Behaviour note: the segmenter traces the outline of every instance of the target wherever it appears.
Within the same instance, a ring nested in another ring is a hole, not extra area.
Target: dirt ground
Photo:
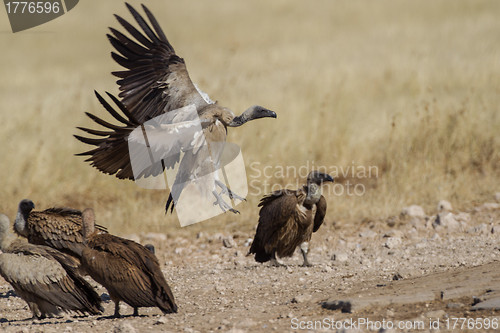
[[[132,317],[132,307],[122,305],[123,318],[112,320],[113,304],[102,287],[97,287],[104,300],[105,313],[101,316],[75,317],[71,315],[41,320],[33,320],[25,302],[18,298],[6,282],[0,279],[0,330],[10,332],[206,332],[317,331],[382,331],[427,332],[437,327],[442,331],[465,331],[467,327],[473,331],[494,331],[500,317],[498,298],[500,294],[500,210],[497,203],[479,205],[470,211],[449,215],[441,214],[439,224],[435,223],[436,215],[421,217],[399,216],[384,220],[373,220],[352,224],[329,221],[313,236],[309,258],[314,267],[300,267],[302,260],[299,254],[283,260],[289,267],[272,267],[254,262],[252,257],[246,257],[252,234],[201,233],[191,238],[168,238],[163,234],[142,234],[129,236],[141,242],[154,244],[165,275],[174,292],[179,309],[179,313],[164,315],[156,308],[141,308],[139,317]],[[489,299],[497,305],[491,309],[475,309]]]

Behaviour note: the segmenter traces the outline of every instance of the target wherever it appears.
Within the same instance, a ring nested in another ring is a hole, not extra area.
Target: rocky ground
[[[177,314],[164,315],[157,309],[140,309],[141,317],[131,317],[132,309],[124,304],[121,312],[126,316],[119,319],[108,318],[115,308],[102,287],[97,289],[103,295],[105,311],[104,316],[84,317],[67,316],[33,321],[25,302],[18,298],[7,283],[0,278],[0,330],[8,332],[80,332],[84,331],[101,332],[216,332],[313,331],[395,331],[427,332],[438,328],[442,331],[499,331],[500,324],[500,204],[486,203],[466,212],[455,212],[445,201],[439,204],[440,214],[426,215],[418,205],[405,208],[400,216],[382,220],[366,220],[354,225],[329,221],[313,236],[309,258],[314,267],[300,267],[302,260],[299,254],[284,260],[288,267],[272,267],[254,262],[251,257],[245,257],[253,234],[199,234],[195,237],[167,239],[163,234],[130,235],[141,242],[155,244],[164,273],[174,292],[179,309]]]

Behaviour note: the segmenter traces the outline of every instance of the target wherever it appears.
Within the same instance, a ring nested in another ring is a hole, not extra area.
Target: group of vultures
[[[157,307],[164,313],[178,312],[174,296],[164,276],[152,246],[144,246],[136,242],[110,234],[106,227],[95,223],[94,212],[90,207],[82,211],[69,208],[51,208],[36,212],[33,201],[25,199],[20,202],[13,226],[6,215],[0,213],[0,274],[14,289],[17,295],[26,301],[35,318],[58,315],[62,312],[96,315],[103,313],[101,298],[86,279],[91,278],[106,288],[111,299],[115,304],[114,316],[120,316],[118,302],[122,301],[134,308],[134,315],[138,315],[138,307]],[[166,158],[152,162],[138,177],[156,176],[179,163],[183,172],[178,174],[172,186],[178,189],[174,194],[171,190],[165,209],[172,211],[185,184],[196,180],[197,175],[213,175],[199,190],[212,194],[222,212],[229,211],[237,213],[223,198],[241,198],[224,185],[218,178],[218,169],[228,128],[241,126],[249,121],[261,118],[276,118],[276,113],[258,105],[251,106],[238,117],[229,109],[214,102],[190,80],[184,60],[177,55],[151,12],[142,4],[149,23],[130,5],[126,4],[140,29],[118,16],[114,15],[130,37],[111,27],[107,37],[117,53],[112,52],[113,59],[126,69],[114,72],[121,92],[116,97],[108,93],[108,97],[116,104],[117,110],[96,92],[97,98],[106,110],[119,124],[112,124],[90,113],[86,113],[101,129],[78,128],[91,136],[74,135],[79,140],[94,147],[80,154],[89,157],[85,160],[100,171],[121,179],[135,179],[127,140],[132,131],[151,119],[193,104],[196,108],[198,119],[184,121],[187,127],[191,121],[201,126],[200,133],[194,133],[195,146],[171,145],[173,150],[163,152]],[[259,204],[260,210],[256,233],[248,253],[258,262],[270,262],[277,266],[283,265],[279,258],[292,256],[298,246],[302,251],[304,267],[310,265],[307,256],[310,237],[323,223],[327,206],[320,186],[325,182],[334,182],[330,175],[317,171],[311,171],[304,186],[295,190],[285,189],[276,191],[262,198]]]

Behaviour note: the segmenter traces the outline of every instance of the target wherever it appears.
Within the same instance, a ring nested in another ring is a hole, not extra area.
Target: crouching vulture
[[[0,274],[14,289],[17,295],[26,301],[34,317],[41,318],[71,311],[96,315],[102,312],[101,299],[87,281],[77,274],[78,263],[71,257],[54,249],[45,246],[30,244],[25,241],[14,236],[10,229],[10,222],[7,216],[0,214],[0,248],[2,252],[0,256]]]
[[[119,318],[119,302],[123,301],[134,308],[134,315],[138,315],[138,307],[158,307],[164,313],[177,312],[177,306],[170,288],[165,279],[156,256],[149,250],[140,244],[133,241],[109,234],[97,234],[94,229],[94,211],[88,208],[83,211],[83,227],[85,241],[87,245],[82,252],[82,266],[91,277],[105,287],[115,304],[114,316]]]
[[[258,206],[262,207],[259,213],[259,220],[255,236],[248,254],[255,254],[256,262],[266,262],[271,260],[273,265],[278,266],[283,265],[278,261],[278,257],[287,257],[292,256],[295,250],[299,245],[303,256],[303,266],[311,266],[307,258],[308,246],[312,233],[317,231],[323,222],[326,212],[327,206],[325,198],[321,193],[321,186],[323,182],[334,182],[333,178],[329,175],[318,171],[311,171],[307,178],[307,184],[297,190],[291,190],[285,189],[276,191],[262,198]]]
[[[33,211],[35,205],[31,199],[22,199],[18,206],[18,210],[14,225],[14,229],[17,234],[28,239],[29,243],[48,246],[72,256],[79,262],[84,246],[83,242],[82,223],[82,215],[81,211],[69,208],[50,208],[43,211]],[[106,232],[106,228],[96,224],[96,228],[101,232]]]
[[[214,102],[191,81],[184,60],[176,54],[154,16],[145,5],[141,5],[150,23],[148,23],[131,5],[126,4],[133,17],[139,26],[139,30],[116,14],[116,19],[131,36],[129,37],[114,28],[110,28],[111,34],[107,35],[110,42],[118,53],[112,52],[112,58],[126,70],[111,73],[119,78],[116,82],[120,88],[119,99],[108,93],[120,111],[115,110],[103,97],[96,93],[97,98],[111,116],[118,121],[119,125],[112,124],[90,113],[85,114],[104,129],[77,128],[96,137],[74,135],[81,142],[95,146],[91,150],[78,154],[82,156],[89,156],[85,161],[102,172],[123,179],[135,180],[160,175],[166,169],[175,169],[178,164],[179,170],[171,187],[165,210],[172,212],[182,191],[190,182],[194,183],[205,175],[210,175],[199,190],[215,198],[214,205],[218,205],[222,211],[230,211],[237,213],[223,198],[223,194],[232,199],[243,199],[230,191],[215,172],[219,169],[228,127],[238,127],[252,120],[266,117],[277,118],[276,113],[261,106],[251,106],[238,117],[231,110]],[[196,126],[197,130],[182,143],[176,142],[171,135],[167,140],[162,124],[150,129],[148,124],[157,119],[182,118],[181,108],[195,107],[195,119],[191,118],[172,130],[175,134],[181,129]],[[143,156],[130,155],[128,139],[134,139],[133,130],[142,127],[141,136],[150,153]],[[148,166],[138,172],[133,167],[131,161],[145,160]],[[151,152],[158,146],[158,142],[149,142],[155,138],[161,143],[160,152],[155,151],[155,155],[162,158],[153,158]]]

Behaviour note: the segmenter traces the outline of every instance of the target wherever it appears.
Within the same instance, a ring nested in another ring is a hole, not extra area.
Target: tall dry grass
[[[265,1],[237,2],[228,1],[153,1],[149,4],[179,54],[185,58],[193,80],[218,101],[238,112],[253,104],[260,104],[278,111],[278,120],[260,120],[230,131],[229,140],[242,146],[249,179],[265,189],[265,185],[296,183],[292,175],[281,177],[279,167],[311,165],[329,167],[375,166],[379,172],[370,178],[342,176],[338,181],[364,184],[365,195],[328,195],[328,221],[356,223],[366,217],[381,218],[398,213],[403,205],[419,203],[431,213],[438,199],[448,199],[458,208],[467,208],[476,201],[488,200],[499,189],[500,163],[499,143],[500,67],[499,3],[495,1],[314,1]],[[95,207],[100,222],[119,234],[149,230],[173,233],[190,233],[202,230],[250,230],[257,221],[258,194],[252,188],[247,202],[237,206],[242,215],[223,215],[191,227],[180,229],[175,216],[164,216],[163,209],[167,192],[141,190],[132,183],[101,174],[73,155],[88,148],[71,138],[76,126],[92,126],[83,111],[105,115],[93,95],[93,90],[116,92],[115,78],[108,73],[118,68],[109,55],[111,48],[104,35],[108,26],[118,27],[112,13],[130,18],[123,4],[116,2],[80,2],[75,9],[58,19],[29,31],[12,34],[6,20],[0,23],[2,54],[0,65],[1,168],[3,189],[0,193],[0,210],[14,217],[18,200],[27,197],[32,198],[40,209],[55,205],[68,205],[76,208]],[[257,177],[265,166],[272,167],[272,178]]]

